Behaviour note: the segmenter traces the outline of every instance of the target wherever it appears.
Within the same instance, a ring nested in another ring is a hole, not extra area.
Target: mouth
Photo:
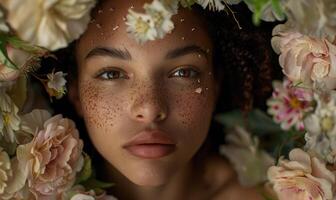
[[[176,144],[168,135],[161,131],[155,131],[157,130],[153,131],[144,131],[137,134],[130,142],[126,143],[123,147],[124,148],[131,154],[137,157],[143,158],[146,159],[157,159],[168,155],[174,152],[176,148]]]

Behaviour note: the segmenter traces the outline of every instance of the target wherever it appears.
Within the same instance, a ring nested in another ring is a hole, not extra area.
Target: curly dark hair
[[[265,99],[270,96],[272,88],[271,85],[272,80],[277,75],[273,69],[277,68],[276,56],[273,52],[270,45],[271,33],[271,28],[275,25],[265,23],[257,27],[252,24],[251,13],[245,5],[232,6],[231,9],[235,11],[235,16],[240,25],[239,27],[232,14],[224,12],[217,12],[207,11],[197,5],[192,7],[205,19],[209,34],[213,42],[213,65],[215,78],[220,79],[221,89],[218,103],[215,110],[214,114],[222,113],[234,109],[240,108],[243,113],[247,113],[254,107],[265,109]],[[61,70],[68,72],[68,80],[70,83],[76,79],[77,73],[75,55],[75,41],[66,48],[55,52],[58,59],[56,62],[51,59],[44,60],[42,65],[49,69],[61,66],[65,68]],[[223,134],[217,134],[222,132],[223,127],[213,120],[206,141],[196,155],[194,160],[201,163],[204,157],[210,152],[218,152],[218,146],[224,142],[224,138]],[[62,100],[54,101],[52,105],[56,113],[61,113],[65,116],[75,120],[81,132],[86,132],[83,120],[78,117],[73,107],[65,106],[71,104],[67,98],[63,98]],[[95,159],[101,159],[99,155],[94,149],[87,134],[80,134],[85,143],[85,152],[95,156],[91,156]],[[40,70],[44,71],[44,67]]]

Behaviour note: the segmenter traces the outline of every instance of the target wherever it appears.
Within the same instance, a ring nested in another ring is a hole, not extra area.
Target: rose
[[[336,46],[325,39],[318,39],[303,35],[297,32],[285,30],[289,27],[285,25],[279,25],[274,28],[273,32],[272,45],[275,51],[280,54],[279,61],[285,75],[292,81],[296,83],[301,82],[306,86],[310,86],[314,83],[319,82],[324,82],[328,89],[332,89],[336,88]]]
[[[332,191],[332,186],[335,182],[335,175],[330,171],[326,167],[324,163],[317,158],[311,156],[307,153],[300,149],[293,149],[289,155],[289,160],[280,159],[278,166],[273,166],[269,168],[268,173],[268,178],[271,184],[279,199],[279,200],[298,199],[325,200],[331,200],[333,196]]]
[[[76,173],[81,170],[83,163],[83,158],[82,153],[83,143],[79,138],[78,130],[76,129],[73,121],[62,117],[62,115],[57,115],[44,122],[44,128],[38,132],[30,143],[24,145],[20,145],[17,150],[17,155],[20,165],[24,169],[27,176],[29,189],[36,197],[55,196],[59,195],[63,192],[71,187],[75,181]]]

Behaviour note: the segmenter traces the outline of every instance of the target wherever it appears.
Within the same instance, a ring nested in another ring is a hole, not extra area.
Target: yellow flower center
[[[148,31],[149,27],[148,23],[144,21],[144,20],[139,17],[136,22],[135,28],[137,33],[146,33]]]
[[[321,125],[322,131],[327,132],[331,131],[334,126],[334,123],[332,117],[324,117],[323,119],[322,117],[321,123],[320,121]]]
[[[4,113],[3,116],[4,125],[7,126],[10,122],[10,117],[8,113]]]
[[[302,107],[302,105],[300,101],[296,98],[291,98],[289,102],[290,106],[295,109],[298,109]]]
[[[155,14],[153,16],[153,20],[156,26],[160,26],[162,23],[164,18],[163,17],[161,13],[159,12],[155,12]]]

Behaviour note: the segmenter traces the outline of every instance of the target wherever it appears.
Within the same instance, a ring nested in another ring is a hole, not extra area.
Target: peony
[[[292,126],[296,128],[296,130],[304,130],[303,119],[304,115],[313,109],[312,105],[313,99],[313,94],[311,90],[293,86],[292,82],[286,79],[282,82],[278,81],[273,81],[273,86],[274,90],[271,98],[267,100],[268,109],[268,113],[273,116],[273,120],[278,123],[281,123],[281,128],[285,130],[289,130]]]
[[[234,131],[231,132],[227,135],[226,140],[229,144],[225,145],[220,146],[220,153],[226,156],[230,161],[234,167],[237,172],[240,183],[245,186],[253,186],[263,182],[267,180],[267,176],[266,171],[270,166],[274,165],[274,159],[264,151],[258,149],[258,144],[259,142],[257,138],[251,138],[251,134],[241,127],[235,127]]]
[[[83,165],[83,158],[82,153],[83,143],[79,138],[78,132],[73,121],[62,117],[62,115],[57,115],[44,122],[44,129],[38,131],[33,140],[29,143],[24,145],[20,145],[17,150],[17,156],[21,166],[25,171],[27,176],[29,189],[37,197],[43,198],[44,197],[48,199],[48,195],[54,197],[69,189],[73,184],[76,177],[76,173],[80,171]]]
[[[84,32],[90,19],[90,10],[95,4],[95,0],[54,0],[50,1],[32,0],[27,1],[17,0],[2,0],[1,2],[8,11],[8,21],[11,26],[17,33],[20,38],[26,41],[29,41],[36,45],[44,47],[50,50],[56,50],[67,46],[67,44],[76,39]]]
[[[279,61],[284,73],[289,79],[295,83],[301,83],[306,86],[311,86],[313,83],[324,82],[329,89],[333,89],[336,88],[336,46],[325,39],[318,39],[303,35],[297,32],[292,31],[288,31],[286,25],[279,25],[274,28],[273,32],[272,45],[275,51],[280,54]]]
[[[271,184],[279,199],[280,200],[298,199],[321,200],[331,200],[333,197],[332,186],[335,182],[335,175],[330,171],[326,168],[325,164],[317,158],[311,156],[307,153],[300,149],[293,149],[289,154],[289,160],[281,159],[280,158],[278,166],[273,166],[269,168],[268,173],[268,178]]]
[[[99,195],[98,196],[94,190],[85,191],[85,189],[84,187],[80,185],[76,185],[67,192],[72,195],[70,200],[117,200],[115,197],[108,195],[105,194],[105,192]],[[64,198],[67,199],[67,197]]]
[[[297,30],[303,34],[323,39],[324,38],[328,38],[330,42],[334,41],[336,33],[336,0],[287,0],[283,2],[283,6],[289,22],[293,28]]]

